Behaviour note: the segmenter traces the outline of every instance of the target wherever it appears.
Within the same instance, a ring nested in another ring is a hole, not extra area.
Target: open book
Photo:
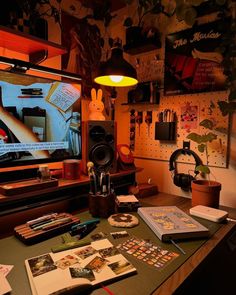
[[[64,251],[57,253],[48,253],[25,260],[25,264],[32,292],[33,295],[60,294],[70,294],[70,292],[77,295],[77,292],[81,291],[103,282],[119,278],[136,272],[136,270],[130,262],[121,254],[117,250],[108,239],[102,239],[104,240],[95,241],[86,246]]]
[[[163,242],[177,239],[196,238],[201,238],[209,236],[209,230],[190,216],[177,207],[175,206],[159,206],[157,207],[146,207],[138,208],[138,213],[146,223],[153,231],[158,237]]]

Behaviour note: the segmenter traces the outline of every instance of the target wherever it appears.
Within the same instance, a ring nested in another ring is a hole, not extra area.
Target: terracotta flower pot
[[[192,206],[201,205],[217,208],[219,207],[219,201],[220,195],[221,185],[219,182],[207,180],[195,180],[191,182],[192,194]]]

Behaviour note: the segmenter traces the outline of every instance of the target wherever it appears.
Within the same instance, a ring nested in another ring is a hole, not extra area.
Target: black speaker
[[[87,121],[82,123],[82,169],[85,174],[87,174],[87,162],[92,161],[96,169],[100,169],[107,170],[111,173],[116,172],[116,126],[114,121]]]
[[[176,186],[180,187],[184,190],[188,190],[191,188],[191,184],[192,180],[194,180],[196,176],[196,175],[200,172],[196,171],[196,167],[202,164],[201,160],[197,154],[193,151],[189,149],[183,148],[182,149],[178,149],[171,154],[169,161],[169,170],[174,172],[174,174],[173,181]],[[177,170],[176,165],[176,161],[179,156],[180,155],[191,155],[194,157],[195,163],[195,169],[194,171],[195,175],[193,176],[189,174],[182,173],[178,173]]]

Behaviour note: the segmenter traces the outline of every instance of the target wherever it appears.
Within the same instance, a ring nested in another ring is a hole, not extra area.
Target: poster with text
[[[173,95],[187,94],[205,92],[221,91],[226,90],[225,83],[226,76],[224,75],[222,63],[223,59],[223,54],[220,49],[224,35],[229,28],[229,20],[224,21],[220,20],[191,28],[180,32],[167,35],[165,45],[165,62],[164,85],[164,95],[168,96]]]

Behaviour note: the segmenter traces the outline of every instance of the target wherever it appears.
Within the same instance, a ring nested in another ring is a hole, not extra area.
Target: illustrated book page
[[[138,208],[138,213],[147,224],[154,232],[160,240],[165,241],[169,241],[172,239],[179,239],[203,237],[207,237],[209,234],[209,230],[190,216],[177,207],[175,206],[160,206],[156,207],[146,207]]]
[[[105,281],[112,280],[136,272],[136,270],[133,266],[113,245],[108,239],[102,239],[104,240],[94,241],[89,245],[56,253],[48,253],[25,260],[25,264],[27,273],[31,287],[32,295],[59,294],[63,294],[63,292],[71,290],[78,291],[86,289]]]
[[[81,94],[81,85],[77,84],[71,84],[60,82],[55,82],[52,86],[46,98],[47,101],[53,105],[58,109],[63,112],[65,112],[80,98]]]

